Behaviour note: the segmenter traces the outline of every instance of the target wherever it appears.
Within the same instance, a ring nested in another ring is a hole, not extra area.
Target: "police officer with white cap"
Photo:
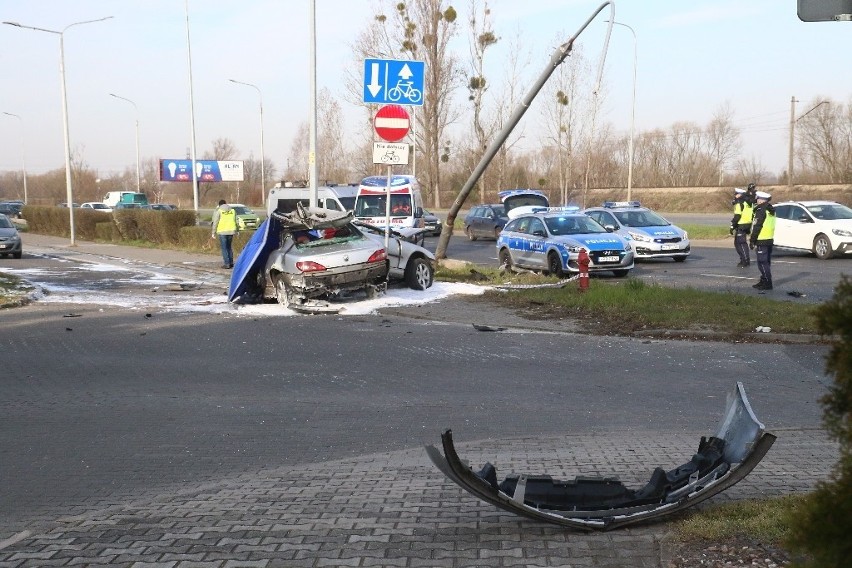
[[[771,258],[774,241],[774,236],[776,217],[774,208],[770,202],[771,194],[759,190],[755,195],[757,202],[754,212],[754,220],[749,244],[752,249],[756,248],[757,263],[761,276],[760,281],[752,287],[760,290],[773,290],[771,267]]]

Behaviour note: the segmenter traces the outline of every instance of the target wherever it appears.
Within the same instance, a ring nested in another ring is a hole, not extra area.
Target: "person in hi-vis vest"
[[[773,286],[771,270],[771,259],[774,243],[774,237],[776,217],[774,206],[770,203],[771,194],[759,190],[756,194],[757,203],[754,213],[754,222],[750,239],[750,248],[757,248],[757,264],[761,276],[759,282],[752,286],[759,290],[772,290]]]
[[[227,269],[233,268],[233,250],[232,246],[233,236],[238,233],[235,211],[228,205],[224,199],[221,199],[216,210],[214,212],[212,220],[212,233],[211,238],[218,236],[223,260],[222,268]]]

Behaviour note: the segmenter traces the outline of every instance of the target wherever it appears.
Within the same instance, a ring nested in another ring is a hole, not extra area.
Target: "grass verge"
[[[809,497],[805,493],[767,499],[746,500],[713,506],[694,512],[674,525],[673,530],[674,536],[681,541],[699,540],[724,541],[740,536],[746,536],[767,544],[782,545],[791,533],[790,519]]]
[[[724,333],[735,338],[755,331],[758,326],[769,327],[773,332],[792,334],[817,334],[814,306],[731,292],[709,292],[688,288],[682,289],[670,288],[631,278],[610,280],[595,279],[587,291],[581,293],[577,285],[571,282],[562,287],[531,287],[537,285],[557,285],[560,281],[555,277],[526,272],[517,274],[485,267],[466,267],[451,268],[440,266],[436,275],[442,280],[498,285],[532,286],[520,289],[487,292],[482,298],[514,309],[530,319],[574,319],[580,322],[588,333],[633,335],[638,332],[660,330],[675,333],[679,331]]]
[[[27,302],[28,295],[33,291],[32,287],[27,285],[18,278],[9,274],[0,272],[0,308],[18,306]]]

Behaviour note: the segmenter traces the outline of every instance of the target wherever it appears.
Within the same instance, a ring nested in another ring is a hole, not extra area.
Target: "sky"
[[[282,173],[298,126],[309,119],[311,0],[0,0],[0,20],[58,31],[73,23],[113,16],[104,21],[74,26],[63,33],[70,141],[74,152],[103,177],[135,169],[135,123],[138,118],[141,158],[186,158],[192,141],[190,107],[194,108],[196,145],[198,158],[220,137],[233,141],[242,159],[260,156],[260,96],[263,102],[264,153]],[[636,95],[633,99],[634,41],[629,29],[615,25],[606,55],[605,80],[609,90],[599,119],[610,123],[615,133],[629,133],[633,108],[636,133],[688,120],[704,127],[723,104],[729,104],[743,136],[743,157],[779,174],[787,165],[791,100],[795,95],[797,117],[823,98],[848,105],[852,98],[852,73],[848,73],[848,55],[852,50],[852,22],[800,22],[795,0],[615,0],[600,13],[578,39],[596,70],[612,5],[616,21],[631,27],[636,35]],[[64,143],[59,65],[59,35],[0,24],[0,114],[0,124],[0,171],[27,169],[31,175],[64,168]],[[519,33],[531,59],[520,91],[525,92],[544,69],[557,44],[573,36],[603,2],[583,0],[490,0],[494,30],[501,40],[489,54],[486,75],[500,76],[511,38]],[[317,87],[339,94],[350,136],[364,127],[360,107],[341,98],[347,76],[360,74],[364,64],[353,57],[352,45],[377,11],[377,0],[315,0],[317,49],[316,67]],[[530,111],[521,122],[526,138],[535,141],[537,113]],[[467,57],[467,32],[464,24],[454,47],[460,56]],[[466,22],[470,0],[451,1]],[[190,105],[188,46],[191,51],[193,97]],[[232,83],[228,79],[251,83],[261,91]]]

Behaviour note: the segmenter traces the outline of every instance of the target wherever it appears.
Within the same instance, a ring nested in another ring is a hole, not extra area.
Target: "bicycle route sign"
[[[409,145],[404,143],[373,142],[373,163],[384,165],[409,165]]]
[[[409,60],[365,59],[364,63],[363,102],[373,104],[385,104],[394,103],[402,105],[423,106],[423,98],[425,67],[425,62]]]
[[[405,108],[399,105],[385,105],[380,108],[376,114],[374,121],[374,126],[376,134],[385,141],[392,142],[396,142],[404,138],[408,133],[410,126],[410,118],[408,113]]]

